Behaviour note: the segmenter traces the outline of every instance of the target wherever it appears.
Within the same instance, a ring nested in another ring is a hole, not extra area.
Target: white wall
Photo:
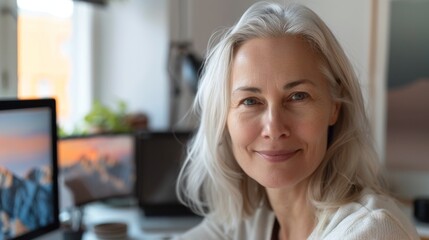
[[[128,105],[130,111],[135,112],[139,111],[148,114],[151,128],[157,129],[168,127],[168,121],[169,86],[166,69],[167,57],[167,48],[169,40],[168,12],[168,0],[130,0],[126,1],[112,1],[108,6],[95,10],[94,25],[94,81],[94,98],[100,100],[104,103],[114,107],[118,100],[124,100]]]

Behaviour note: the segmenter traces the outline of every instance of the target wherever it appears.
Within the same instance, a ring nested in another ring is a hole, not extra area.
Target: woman
[[[416,230],[384,191],[377,156],[373,148],[359,84],[351,66],[339,44],[328,28],[317,15],[308,8],[298,5],[283,6],[272,3],[257,3],[246,11],[238,23],[223,35],[219,42],[209,53],[195,102],[195,108],[200,117],[200,125],[188,152],[188,156],[179,178],[178,190],[181,199],[198,213],[207,216],[202,223],[179,238],[184,239],[399,239],[418,239]]]

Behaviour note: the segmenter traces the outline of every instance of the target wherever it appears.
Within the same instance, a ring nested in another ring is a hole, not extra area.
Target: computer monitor
[[[189,209],[180,203],[176,195],[175,188],[179,172],[185,156],[187,143],[191,135],[191,132],[144,132],[137,135],[137,162],[136,166],[137,178],[137,198],[139,206],[141,207],[145,216],[188,216],[193,214]]]
[[[129,133],[115,134],[106,134],[108,133],[79,136],[73,136],[59,139],[58,147],[59,165],[59,173],[61,181],[60,190],[63,186],[71,192],[72,202],[72,207],[79,206],[92,202],[97,201],[125,199],[135,196],[135,139],[134,134]]]
[[[14,100],[0,100],[0,230],[0,239],[31,239],[45,234],[59,228],[59,219],[57,179],[57,156],[56,105],[54,99]]]

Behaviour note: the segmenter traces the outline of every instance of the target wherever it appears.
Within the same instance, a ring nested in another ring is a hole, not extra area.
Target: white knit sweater
[[[318,237],[314,231],[308,238],[310,240],[317,240],[321,239],[326,240],[364,240],[368,239],[375,240],[415,240],[419,239],[417,232],[415,228],[394,201],[388,197],[376,195],[367,191],[359,201],[350,203],[339,208],[332,216],[325,230]],[[236,228],[232,229],[222,225],[206,219],[199,225],[175,239],[180,240],[219,240],[223,239],[234,240],[270,240],[275,220],[274,213],[266,208],[261,208],[256,211],[252,218],[245,220]]]

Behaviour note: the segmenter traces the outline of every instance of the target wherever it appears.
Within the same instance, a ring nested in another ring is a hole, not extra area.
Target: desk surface
[[[128,227],[128,232],[129,240],[148,239],[168,239],[177,234],[179,234],[191,228],[199,223],[203,219],[196,217],[145,217],[137,206],[117,207],[112,207],[102,203],[93,203],[84,208],[84,223],[87,229],[82,239],[83,240],[96,240],[97,238],[93,230],[95,224],[111,222],[119,222],[126,223]]]

